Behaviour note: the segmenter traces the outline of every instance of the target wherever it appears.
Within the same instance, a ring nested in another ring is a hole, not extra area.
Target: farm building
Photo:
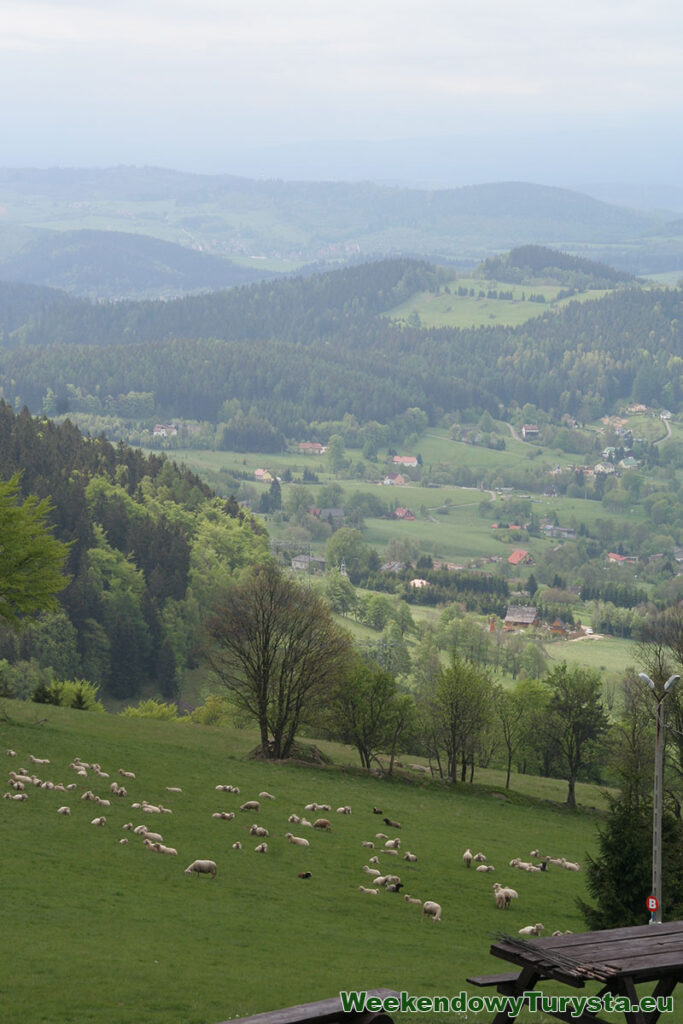
[[[539,620],[536,607],[528,606],[512,605],[508,607],[504,622],[504,629],[511,629],[520,627],[535,626],[539,624]]]

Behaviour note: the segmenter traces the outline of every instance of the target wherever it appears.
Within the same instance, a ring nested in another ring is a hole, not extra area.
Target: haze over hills
[[[291,270],[313,260],[345,260],[368,256],[405,254],[426,256],[470,268],[483,258],[522,244],[553,245],[639,273],[680,269],[683,264],[683,241],[675,214],[629,209],[572,190],[521,182],[501,182],[440,190],[382,186],[367,182],[317,182],[257,180],[226,175],[199,175],[157,168],[118,167],[103,169],[0,169],[0,278],[61,287],[77,294],[116,298],[180,293],[241,283],[265,276],[252,260],[268,258],[279,262],[272,269]],[[217,259],[239,259],[249,267],[250,274]],[[35,229],[59,233],[35,235]]]

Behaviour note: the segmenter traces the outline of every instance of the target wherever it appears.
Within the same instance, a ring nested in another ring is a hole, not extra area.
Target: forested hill
[[[481,266],[481,272],[486,278],[513,283],[541,280],[549,281],[581,288],[609,289],[620,283],[633,282],[635,278],[633,274],[618,270],[603,263],[576,256],[543,246],[527,245],[513,249],[505,255],[488,258]]]
[[[418,406],[433,424],[445,413],[468,409],[497,411],[530,403],[558,417],[566,413],[588,420],[603,414],[617,400],[633,399],[679,410],[682,396],[683,302],[681,291],[627,287],[599,299],[572,303],[515,328],[423,329],[392,321],[379,314],[419,288],[439,288],[439,272],[420,262],[394,259],[306,278],[274,282],[236,291],[169,302],[95,306],[86,304],[44,310],[9,338],[13,346],[0,351],[0,387],[13,403],[27,402],[32,410],[78,411],[156,418],[179,417],[217,422],[246,410],[261,423],[258,451],[267,435],[275,445],[307,435],[309,424],[354,414],[360,422],[388,422]]]
[[[0,625],[0,692],[29,693],[51,665],[59,679],[87,678],[101,683],[105,695],[118,698],[133,697],[143,692],[160,692],[173,698],[198,641],[201,612],[210,609],[216,591],[235,569],[259,559],[268,548],[262,530],[232,502],[219,501],[195,475],[158,456],[145,457],[141,451],[82,436],[72,424],[32,419],[26,410],[17,415],[0,400],[0,480],[21,472],[21,492],[49,498],[54,506],[51,516],[55,537],[71,544],[67,569],[72,579],[60,596],[61,612],[44,614],[18,635],[7,625]]]

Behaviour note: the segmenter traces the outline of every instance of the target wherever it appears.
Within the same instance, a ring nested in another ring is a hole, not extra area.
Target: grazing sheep
[[[161,813],[161,806],[151,804],[143,801],[140,808],[143,812],[148,813]]]
[[[177,856],[177,849],[167,846],[160,842],[158,852],[168,855]]]
[[[381,887],[385,885],[387,881],[387,876],[378,875],[374,877],[374,884],[379,887]]]
[[[190,877],[193,872],[196,876],[198,878],[200,874],[211,874],[213,880],[215,880],[217,872],[216,864],[211,860],[194,860],[185,870],[186,876]]]
[[[142,823],[141,825],[136,826],[133,830],[136,835],[145,835],[148,831],[148,827]]]
[[[237,841],[237,842],[233,843],[231,848],[237,850],[241,850],[242,846],[241,842]]]
[[[480,863],[484,863],[487,861],[487,857],[483,853],[479,852],[472,857],[473,861]]]
[[[352,811],[350,806],[346,805],[347,806],[342,806],[337,808],[336,813],[340,814],[351,815]]]
[[[180,787],[172,787],[166,786],[166,791],[174,793],[182,793],[182,788]]]
[[[46,758],[39,758],[29,753],[29,759],[32,763],[37,764],[50,764],[50,760]]]
[[[364,841],[360,844],[363,848],[374,849],[374,843],[371,841]]]
[[[119,845],[126,845],[130,842],[129,841],[126,837],[123,838],[119,840]]]
[[[236,816],[234,812],[215,812],[212,814],[212,818],[233,821]]]
[[[269,837],[269,830],[264,827],[260,826],[256,824],[252,824],[249,829],[249,835],[265,838]]]
[[[415,898],[407,894],[404,897],[405,902],[409,904],[422,906],[422,902],[419,898]]]
[[[107,799],[101,798],[95,794],[94,800],[98,805],[107,807],[111,806],[111,802]]]
[[[422,919],[426,916],[431,917],[433,921],[440,921],[442,914],[442,906],[433,901],[425,901],[422,910]]]
[[[158,810],[162,813],[171,814],[173,813],[172,809],[166,807],[160,804],[158,806]]]
[[[25,787],[24,783],[18,780],[12,780],[10,783],[11,788],[12,788],[16,791],[24,791]]]
[[[243,812],[246,811],[260,811],[260,805],[259,801],[255,800],[249,800],[240,806],[239,810]]]
[[[376,835],[376,839],[385,840],[389,838],[386,834],[382,833],[377,833]]]
[[[369,859],[369,863],[372,864],[379,864],[379,860],[378,856],[374,856],[370,858]]]
[[[57,813],[62,815],[69,816],[71,815],[71,811],[70,807],[66,806],[61,806],[60,808],[59,806]]]
[[[494,898],[496,905],[498,909],[505,909],[506,904],[505,897],[500,891],[494,891]]]
[[[382,849],[379,851],[381,854],[398,856],[398,851],[395,849]]]
[[[299,822],[300,825],[306,827],[313,827],[311,822],[306,819],[306,818],[302,817]]]
[[[289,841],[292,844],[304,847],[309,847],[310,845],[309,841],[304,838],[295,836],[288,832],[285,836]]]
[[[259,797],[263,798],[264,799],[271,799],[271,800],[275,799],[275,797],[269,793],[265,791],[263,791],[259,793]]]
[[[130,779],[135,779],[136,777],[135,772],[129,771],[123,769],[119,769],[119,774],[123,777]]]
[[[7,748],[7,756],[11,757],[15,757],[17,756],[16,751],[12,750],[14,749],[9,748],[8,750]]]
[[[145,842],[150,841],[159,843],[163,843],[163,836],[159,833],[148,831],[143,832],[143,838]]]
[[[110,787],[110,791],[113,796],[122,797],[127,797],[127,791],[124,786],[119,786],[115,780]]]
[[[264,842],[255,847],[255,852],[262,853],[268,853],[268,843]]]
[[[331,822],[325,818],[318,818],[313,823],[313,828],[319,830],[323,830],[329,832],[333,831],[332,830]]]
[[[298,873],[298,877],[302,879],[307,879],[312,877],[312,872],[308,871],[305,871]]]
[[[288,821],[288,823],[294,824],[298,824],[299,823],[301,819],[300,818],[297,814],[293,813],[289,816]]]
[[[25,801],[28,799],[28,795],[24,792],[15,793],[13,794],[8,792],[4,794],[3,798],[8,799],[15,801]]]
[[[530,856],[535,857],[539,857],[540,853],[538,849],[537,849],[530,851]]]
[[[469,847],[463,854],[463,861],[466,867],[470,869],[473,858],[473,856]]]
[[[404,887],[402,882],[396,883],[390,883],[385,886],[386,890],[392,892],[399,892],[402,887]]]
[[[95,801],[95,796],[93,792],[88,790],[81,795],[81,800],[86,801],[91,800]]]
[[[328,804],[319,804],[317,809],[321,811],[330,812],[332,807]],[[349,808],[349,812],[350,814],[350,810]]]
[[[391,849],[396,850],[400,849],[401,840],[397,838],[391,839],[386,840],[384,845],[386,849]]]
[[[307,812],[317,812],[319,808],[319,804],[313,802],[305,805],[304,810]]]
[[[566,861],[563,857],[561,860],[561,864],[564,869],[576,872],[580,871],[581,869],[579,864],[575,862]]]
[[[362,869],[365,873],[376,877],[380,877],[381,873],[378,869],[374,868],[370,868],[368,865],[364,865]]]
[[[359,885],[358,888],[361,893],[375,895],[379,895],[379,889],[375,888],[369,888]]]
[[[383,813],[383,811],[382,810],[375,807],[373,807],[373,809],[372,813],[378,815],[382,815]]]
[[[416,855],[410,852],[406,852],[403,857],[404,861],[407,861],[412,863],[417,862],[418,859]]]
[[[91,824],[97,826],[104,826],[106,823],[106,817],[102,816],[101,817],[97,817],[91,820]]]
[[[400,823],[385,817],[383,820],[386,826],[395,829],[401,829],[402,827]]]
[[[477,872],[484,873],[492,872],[496,869],[491,865],[479,864],[476,869]]]
[[[385,885],[393,884],[397,884],[401,882],[400,876],[396,875],[386,875],[385,878]]]
[[[518,898],[518,894],[517,891],[509,887],[505,887],[497,882],[493,883],[494,895],[497,906],[501,909],[509,909],[512,899]],[[499,900],[500,896],[502,899],[502,906]]]
[[[532,935],[539,936],[544,929],[544,925],[539,923],[529,926],[524,927],[518,930],[518,934],[523,935],[530,936]]]

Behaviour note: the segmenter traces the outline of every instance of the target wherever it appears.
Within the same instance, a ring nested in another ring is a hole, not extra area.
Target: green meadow
[[[542,921],[548,934],[556,929],[583,930],[575,899],[586,896],[585,874],[554,869],[536,876],[505,867],[513,856],[528,857],[530,849],[583,862],[595,850],[597,815],[587,807],[572,815],[562,805],[566,788],[562,781],[515,777],[507,798],[501,792],[501,774],[488,785],[445,786],[407,768],[394,780],[372,778],[342,763],[350,752],[321,743],[337,760],[337,766],[323,769],[290,764],[272,765],[245,758],[257,739],[253,731],[124,718],[9,701],[3,704],[2,743],[19,754],[6,760],[8,770],[24,767],[51,781],[75,782],[72,758],[99,763],[111,778],[100,778],[92,772],[69,794],[29,787],[26,802],[1,802],[5,888],[3,907],[6,969],[0,984],[4,1024],[208,1024],[334,995],[342,988],[390,987],[416,994],[456,994],[466,987],[465,977],[499,970],[488,952],[492,935]],[[363,895],[357,887],[370,881],[362,869],[370,853],[362,845],[386,829],[373,807],[401,823],[402,850],[417,853],[417,864],[379,853],[380,869],[401,875],[406,893],[442,904],[442,922],[422,921],[419,908],[406,904],[401,894]],[[330,835],[286,822],[310,801],[332,805]],[[129,795],[105,808],[80,798],[87,787],[105,798],[120,768],[135,771],[136,780],[124,780]],[[122,828],[126,822],[146,824],[179,852],[177,857],[148,852],[139,837]],[[520,895],[508,913],[495,909],[492,880],[514,886]],[[466,848],[484,852],[495,869],[493,876],[465,869],[461,857]],[[218,877],[186,877],[183,870],[195,857],[216,861]],[[247,827],[256,821],[270,830],[268,854],[258,855]],[[170,807],[172,814],[145,814],[130,805],[143,799]],[[267,790],[258,813],[239,813],[239,804]],[[578,799],[596,807],[603,800],[596,787],[582,786]],[[310,839],[309,849],[289,844],[284,835],[289,829]],[[213,811],[236,810],[234,821],[212,819]],[[239,785],[240,796],[215,791],[218,784]],[[516,785],[523,778],[538,792],[525,796]],[[50,758],[50,765],[32,765],[28,754]],[[336,806],[351,804],[351,816],[334,814]],[[94,828],[90,819],[104,813],[106,826]],[[72,806],[71,818],[56,814],[61,804]],[[167,793],[166,786],[181,786],[182,794]]]

